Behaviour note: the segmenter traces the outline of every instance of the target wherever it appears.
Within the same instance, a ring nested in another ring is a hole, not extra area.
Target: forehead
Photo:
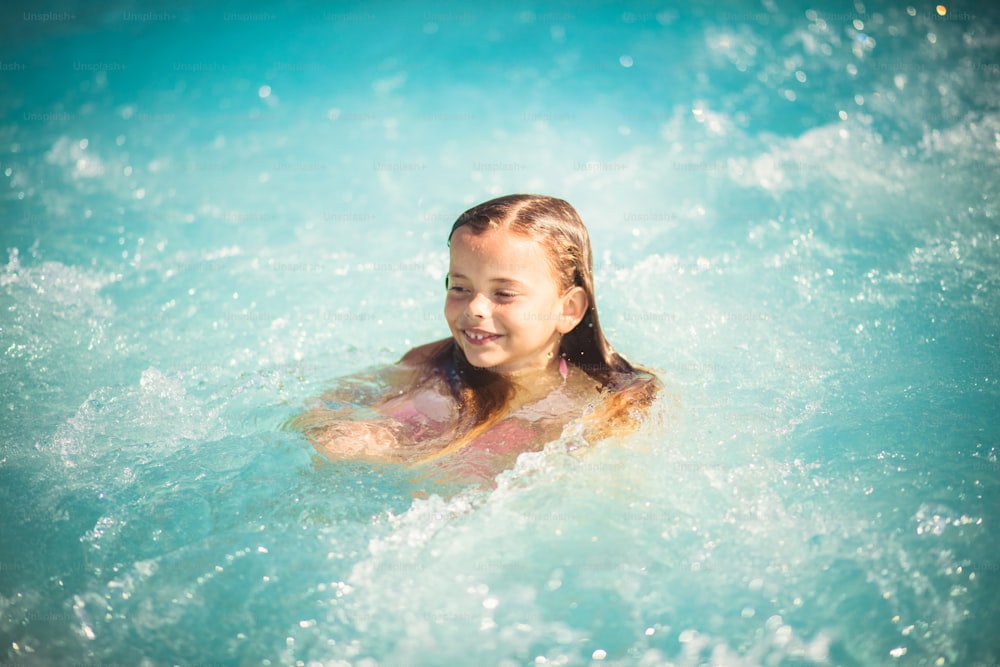
[[[545,249],[539,242],[531,238],[502,229],[495,229],[477,233],[466,227],[459,227],[452,236],[450,246],[450,254],[452,270],[464,273],[472,270],[488,272],[491,277],[535,277],[540,273],[551,279],[551,269]]]

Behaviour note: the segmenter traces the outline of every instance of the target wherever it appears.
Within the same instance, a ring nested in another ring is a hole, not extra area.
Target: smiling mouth
[[[465,340],[474,345],[483,345],[498,339],[500,335],[487,332],[468,330],[462,330],[462,333]]]

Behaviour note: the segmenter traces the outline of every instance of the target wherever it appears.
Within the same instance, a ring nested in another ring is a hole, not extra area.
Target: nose
[[[465,314],[472,319],[485,319],[489,313],[489,307],[490,303],[488,298],[481,293],[477,293],[468,301]]]

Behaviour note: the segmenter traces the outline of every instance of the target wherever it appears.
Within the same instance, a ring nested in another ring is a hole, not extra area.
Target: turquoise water
[[[0,211],[6,263],[0,275],[0,498],[0,649],[5,664],[294,665],[967,665],[1000,663],[995,627],[1000,610],[998,317],[1000,114],[1000,13],[984,4],[934,5],[728,2],[710,8],[654,4],[298,4],[284,6],[184,3],[5,7],[0,47]],[[278,426],[339,376],[398,359],[410,346],[441,337],[447,230],[461,210],[495,195],[524,191],[561,196],[576,205],[593,234],[600,315],[615,349],[659,372],[671,392],[639,432],[581,451],[555,441],[543,452],[524,456],[488,490],[438,487],[389,468],[319,462],[306,442]]]

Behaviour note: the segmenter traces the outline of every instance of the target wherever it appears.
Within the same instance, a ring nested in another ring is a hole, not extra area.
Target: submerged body
[[[584,435],[596,435],[598,430],[593,422],[607,393],[587,374],[571,364],[565,365],[565,375],[533,376],[533,385],[523,387],[502,417],[459,447],[452,446],[462,439],[459,404],[451,394],[443,375],[432,378],[415,389],[408,388],[419,371],[419,361],[447,341],[439,341],[411,351],[396,365],[361,378],[349,378],[338,387],[325,393],[317,404],[294,421],[293,426],[302,430],[318,452],[333,460],[352,459],[447,469],[450,477],[486,479],[511,466],[519,454],[539,450],[547,443],[559,438],[568,424],[578,423]],[[373,384],[379,387],[376,392],[370,392]]]

